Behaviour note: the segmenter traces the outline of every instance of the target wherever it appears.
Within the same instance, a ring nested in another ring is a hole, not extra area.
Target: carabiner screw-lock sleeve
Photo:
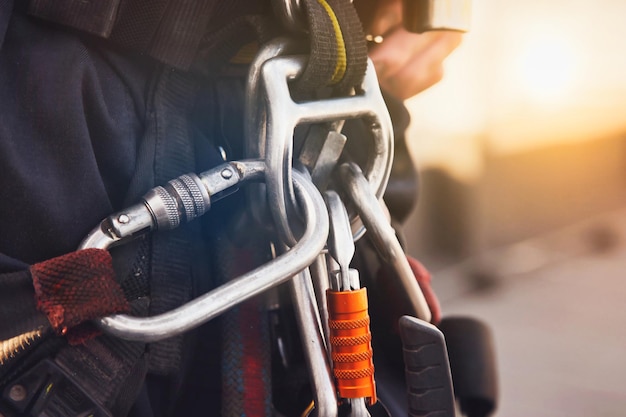
[[[258,177],[263,170],[260,166],[263,162],[251,161],[239,161],[220,165],[199,175],[191,173],[180,176],[170,181],[165,186],[158,186],[150,190],[144,195],[142,203],[136,204],[107,218],[83,240],[78,249],[91,248],[107,249],[125,239],[150,230],[168,230],[176,228],[182,223],[188,222],[206,213],[211,208],[211,202],[219,199],[228,194],[227,190],[234,192],[238,184],[242,181]]]
[[[374,377],[374,370],[367,296],[366,289],[362,288],[355,291],[327,291],[330,318],[329,322],[334,376],[336,380],[339,396],[343,398],[367,398],[369,403],[373,404],[377,401]]]

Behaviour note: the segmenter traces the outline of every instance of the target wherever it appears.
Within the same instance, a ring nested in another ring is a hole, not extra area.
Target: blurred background
[[[626,0],[524,0],[474,0],[471,32],[467,34],[461,47],[447,60],[444,81],[407,102],[413,118],[409,130],[410,152],[421,173],[420,201],[405,225],[409,252],[430,268],[445,313],[472,315],[483,319],[493,327],[500,368],[501,402],[496,416],[626,416],[626,293],[626,65]]]

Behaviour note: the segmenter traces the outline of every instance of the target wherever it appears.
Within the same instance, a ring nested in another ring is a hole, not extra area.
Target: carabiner
[[[99,226],[92,230],[80,244],[79,249],[92,248],[107,249],[139,234],[159,229],[164,230],[173,229],[179,226],[181,222],[188,222],[202,215],[208,211],[212,202],[225,196],[224,192],[242,182],[258,178],[265,172],[265,165],[259,161],[236,161],[229,163],[223,164],[198,175],[192,173],[181,176],[168,182],[166,186],[159,186],[152,189],[143,197],[143,201],[115,214],[111,215],[102,221]]]
[[[171,311],[155,316],[143,318],[124,315],[115,315],[99,319],[95,322],[104,332],[128,340],[151,342],[174,336],[194,328],[215,317],[230,308],[252,297],[288,280],[314,262],[325,246],[329,229],[329,222],[324,201],[314,185],[303,175],[295,172],[293,177],[295,189],[306,220],[306,228],[301,239],[283,255]],[[144,202],[107,218],[81,243],[80,249],[95,247],[106,249],[115,244],[119,244],[138,233],[155,229],[163,225],[170,227],[175,223],[170,217],[182,213],[182,189],[174,187],[162,188],[171,195],[167,196],[162,192],[150,192]],[[257,179],[265,172],[264,163],[257,161],[241,161],[225,164],[197,176],[196,184],[203,187],[202,199],[206,204],[208,199],[246,180]],[[176,206],[167,210],[160,210],[170,202]],[[186,197],[193,197],[190,192]]]
[[[413,311],[406,312],[430,323],[431,315],[429,307],[410,267],[403,249],[398,240],[382,209],[379,201],[370,188],[368,183],[359,166],[353,163],[344,163],[339,168],[339,174],[342,180],[342,186],[362,220],[381,258],[393,266],[399,277],[403,291],[407,296]]]

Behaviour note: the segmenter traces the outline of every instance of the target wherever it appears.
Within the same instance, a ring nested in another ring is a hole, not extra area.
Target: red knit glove
[[[32,275],[38,309],[44,313],[57,333],[66,336],[71,344],[78,344],[96,336],[99,332],[89,321],[115,313],[129,312],[130,308],[122,290],[116,281],[110,254],[104,249],[85,249],[54,258],[31,266],[30,271]]]

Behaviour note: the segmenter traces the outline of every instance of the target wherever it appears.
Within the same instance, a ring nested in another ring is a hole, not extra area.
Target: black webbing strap
[[[361,22],[351,1],[339,1],[331,0],[343,34],[346,51],[347,64],[345,74],[342,80],[337,83],[337,90],[341,92],[347,92],[352,88],[357,88],[361,86],[365,73],[367,65],[367,45]]]
[[[121,0],[108,0],[92,1],[70,0],[31,0],[29,6],[29,13],[40,18],[58,23],[95,35],[107,38],[111,34],[117,13]]]
[[[262,41],[268,32],[266,22],[240,19],[244,16],[270,16],[266,2],[203,0],[106,0],[94,1],[72,0],[30,0],[29,11],[31,15],[68,26],[115,42],[175,67],[186,70],[198,59],[198,52],[210,50],[215,47],[233,52],[230,43],[239,44],[252,40],[250,28],[258,41]],[[303,0],[302,4],[309,24],[311,60],[302,76],[295,82],[294,96],[309,96],[320,87],[333,86],[340,95],[361,84],[366,68],[367,48],[363,30],[357,13],[350,0]],[[211,35],[219,31],[223,33],[211,39]]]
[[[44,415],[52,417],[65,417],[69,415],[119,416],[126,415],[133,403],[147,370],[147,361],[145,355],[145,344],[125,341],[103,335],[71,347],[63,337],[55,335],[52,329],[55,319],[44,307],[60,299],[59,294],[76,294],[69,299],[66,312],[76,308],[70,306],[93,298],[77,280],[67,280],[59,259],[66,259],[74,254],[68,254],[33,266],[29,269],[0,275],[0,413],[8,417],[15,415]],[[42,269],[46,272],[47,286],[55,294],[42,303],[42,297],[51,292],[33,288],[33,281],[36,275],[42,275]],[[133,314],[145,314],[147,306],[144,300],[137,300],[133,306]],[[85,276],[84,282],[99,281],[98,276]],[[63,300],[56,310],[64,314]],[[102,308],[109,309],[107,302],[102,302]],[[98,303],[86,301],[89,305]],[[47,316],[38,310],[46,311]]]
[[[200,50],[192,67],[193,72],[201,74],[223,73],[224,71],[218,71],[223,65],[240,52],[244,51],[243,47],[247,45],[250,52],[248,59],[243,59],[240,63],[247,63],[251,62],[258,49],[258,45],[264,43],[279,35],[278,26],[270,15],[262,13],[255,13],[238,17],[225,24],[222,28],[215,32],[208,33],[202,41]],[[232,71],[232,66],[228,66],[225,71]],[[223,75],[236,75],[234,71]]]
[[[4,42],[4,39],[9,22],[13,8],[13,0],[0,0],[0,51]]]
[[[147,169],[153,172],[155,184],[162,184],[185,173],[195,171],[195,154],[189,115],[194,104],[195,86],[193,79],[186,74],[165,69],[161,72],[154,90],[153,101],[148,105],[154,112],[154,119],[150,121],[144,141],[150,142],[154,149],[150,152],[154,155],[153,165],[136,168],[140,170]],[[152,236],[152,247],[150,277],[150,315],[157,315],[181,306],[191,298],[192,283],[191,272],[192,259],[191,240],[198,231],[188,225],[184,225],[174,230]],[[181,363],[183,336],[179,335],[150,345],[150,371],[160,374],[170,374],[178,371]]]
[[[96,417],[125,416],[131,408],[140,389],[147,370],[147,361],[144,343],[130,342],[107,336],[102,336],[80,345],[68,346],[61,338],[48,335],[37,341],[37,348],[21,359],[18,367],[8,375],[5,382],[1,385],[0,412],[7,417],[18,415],[43,415],[53,417],[61,417],[89,415]]]
[[[221,333],[222,353],[221,357],[222,397],[222,417],[272,416],[271,351],[269,333],[268,315],[265,298],[258,296],[244,302],[225,312],[221,318]],[[222,232],[214,239],[214,250],[216,254],[216,278],[225,283],[267,262],[269,254],[263,248],[269,248],[269,243],[256,236],[251,236],[245,245],[239,246],[232,242],[228,233]]]
[[[349,0],[305,0],[301,3],[304,7],[309,25],[310,51],[309,61],[302,75],[294,82],[292,92],[296,98],[305,98],[311,96],[320,88],[329,86],[334,88],[338,94],[347,94],[351,88],[359,87],[363,80],[367,63],[367,47],[362,27],[355,9]]]
[[[157,1],[159,8],[163,13],[160,20],[151,37],[145,36],[143,42],[150,43],[140,50],[160,61],[182,69],[188,69],[194,59],[202,37],[206,31],[215,5],[217,0],[176,0],[168,1],[166,7],[163,8],[163,1]],[[120,19],[112,34],[112,40],[122,44],[134,47],[130,40],[130,34],[136,35],[136,28],[139,23],[144,24],[141,20],[137,22],[133,17],[144,13],[156,17],[157,13],[152,11],[153,1],[136,1],[130,1],[133,14],[128,16],[124,13],[120,14]],[[152,25],[147,25],[147,30],[156,23],[152,17],[151,21]],[[131,41],[136,42],[139,38]]]
[[[342,35],[335,31],[331,17],[324,8],[323,5],[316,0],[305,0],[302,4],[304,5],[309,24],[310,44],[310,57],[307,66],[302,74],[293,84],[292,92],[296,98],[303,96],[309,96],[319,88],[325,86],[332,84],[332,80],[335,69],[338,65],[338,38]]]
[[[61,350],[55,359],[55,363],[70,375],[74,383],[90,395],[91,399],[110,411],[113,416],[126,415],[136,398],[147,370],[147,362],[144,356],[145,344],[137,342],[129,342],[114,337],[102,336],[81,345],[69,346]]]
[[[210,19],[217,0],[102,0],[94,1],[72,0],[30,0],[29,11],[31,15],[113,41],[121,45],[150,56],[169,65],[186,70],[194,60],[200,42],[207,30]]]
[[[102,38],[109,39],[119,45],[149,56],[178,69],[188,70],[197,58],[199,53],[204,47],[207,37],[227,26],[234,27],[236,20],[242,16],[269,16],[270,10],[267,2],[240,0],[221,1],[217,0],[104,0],[94,1],[72,0],[30,0],[29,13],[33,16],[64,25]],[[241,21],[243,31],[230,31],[231,38],[218,37],[217,39],[229,42],[251,41],[246,25],[251,22]],[[4,0],[0,0],[0,8]]]

